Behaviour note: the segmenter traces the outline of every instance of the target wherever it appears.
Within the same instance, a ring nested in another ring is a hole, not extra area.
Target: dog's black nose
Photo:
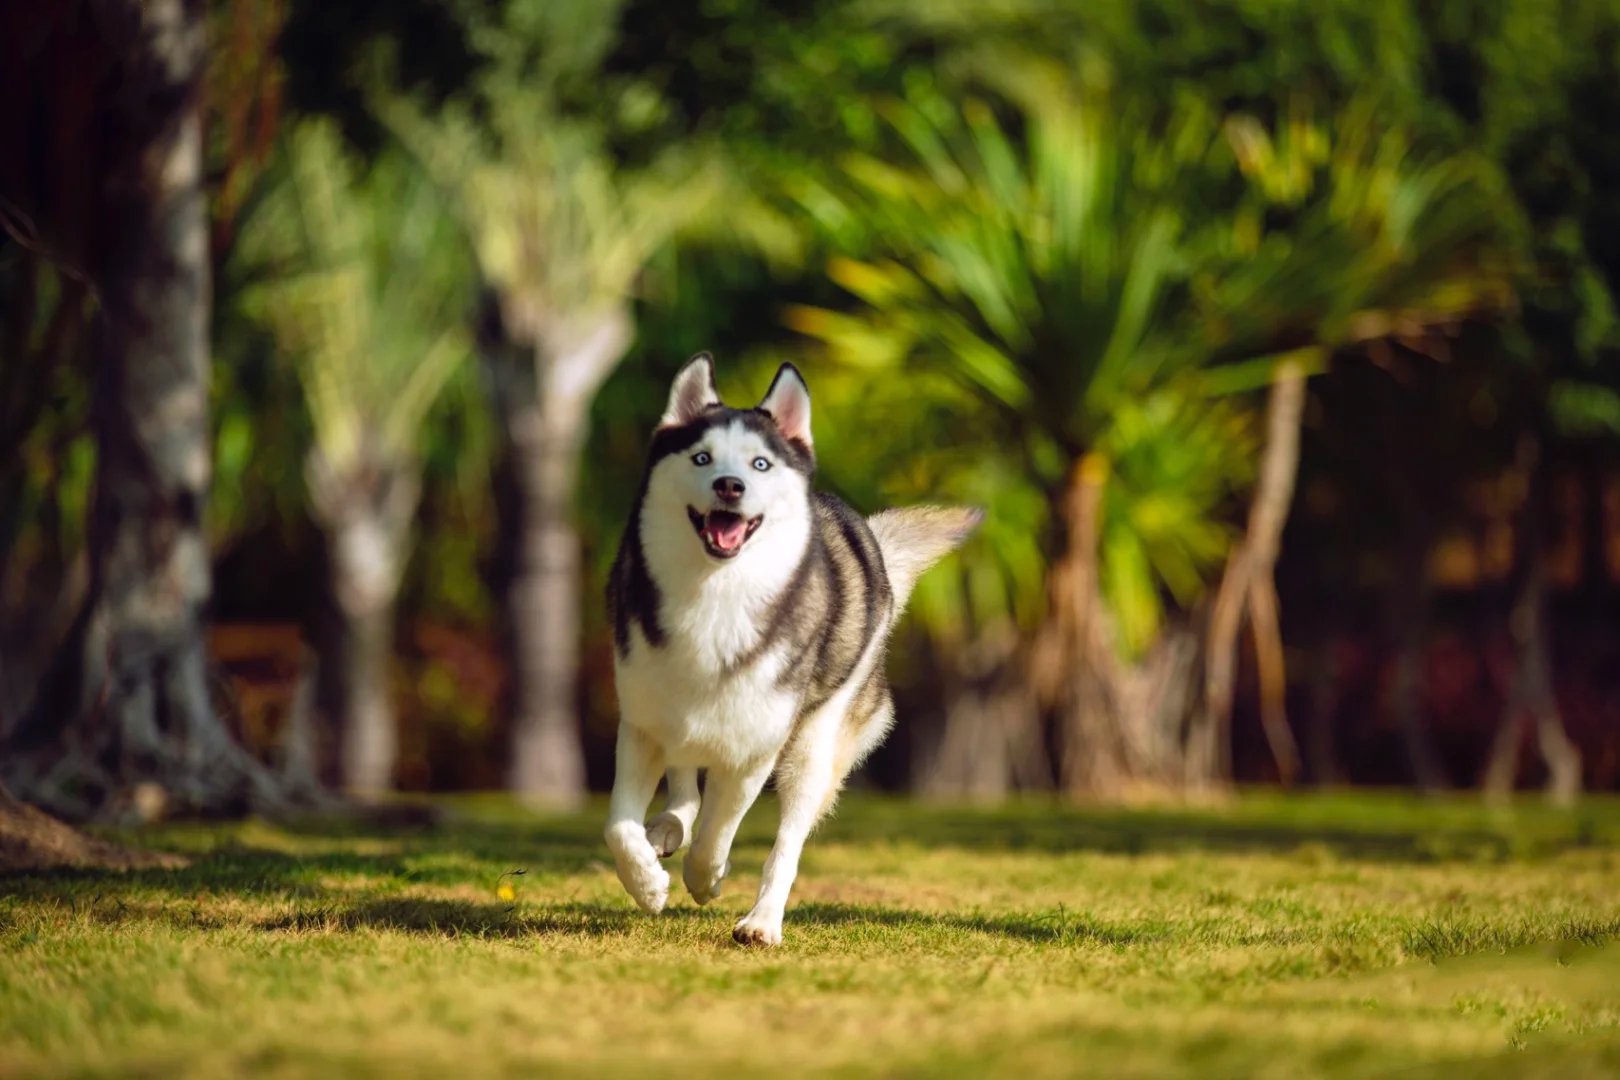
[[[730,503],[740,500],[745,490],[745,486],[740,478],[732,476],[723,476],[716,479],[713,483],[713,488],[718,497],[723,501]]]

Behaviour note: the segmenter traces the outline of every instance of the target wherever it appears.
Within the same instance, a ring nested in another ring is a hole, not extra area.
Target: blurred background
[[[672,374],[694,351],[713,350],[728,403],[753,405],[781,361],[799,364],[813,392],[822,484],[865,512],[916,501],[975,502],[990,514],[971,545],[925,579],[891,650],[900,724],[857,782],[937,799],[995,799],[1030,789],[1112,800],[1206,795],[1236,783],[1546,790],[1553,799],[1620,787],[1620,10],[1614,0],[912,0],[351,0],[66,0],[5,6],[0,28],[0,775],[13,794],[72,818],[235,812],[390,792],[508,788],[534,804],[570,806],[609,784],[616,711],[602,589]]]

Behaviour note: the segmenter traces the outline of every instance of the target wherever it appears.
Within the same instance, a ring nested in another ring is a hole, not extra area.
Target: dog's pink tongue
[[[729,514],[711,514],[705,525],[705,532],[715,547],[728,551],[738,547],[743,541],[746,529],[746,520],[739,515]]]

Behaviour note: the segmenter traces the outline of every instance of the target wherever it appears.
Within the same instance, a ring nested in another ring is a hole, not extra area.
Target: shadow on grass
[[[676,907],[651,917],[627,907],[576,902],[538,907],[464,901],[396,897],[368,900],[344,906],[302,911],[257,924],[259,929],[271,932],[343,933],[371,929],[433,936],[520,939],[535,937],[597,938],[623,935],[664,922],[707,923],[728,930],[738,911]],[[1169,927],[1105,923],[1068,911],[998,915],[923,912],[889,907],[814,902],[791,907],[787,917],[788,929],[817,927],[847,929],[863,927],[914,934],[920,931],[976,932],[1047,944],[1093,943],[1118,946],[1140,944],[1166,937]]]
[[[1399,863],[1473,862],[1500,863],[1582,847],[1613,846],[1620,837],[1620,805],[1596,800],[1574,815],[1552,815],[1536,810],[1492,816],[1478,806],[1357,795],[1353,797],[1240,800],[1216,809],[1080,807],[1036,800],[993,808],[940,807],[871,797],[851,797],[821,832],[817,844],[913,845],[925,848],[1060,855],[1081,852],[1130,856],[1154,854],[1276,854],[1306,858]],[[438,820],[385,828],[374,822],[311,819],[265,827],[175,825],[119,838],[192,856],[190,866],[117,872],[67,869],[43,872],[0,872],[0,894],[71,900],[124,892],[164,892],[178,899],[213,894],[318,898],[334,896],[332,882],[354,879],[390,892],[403,886],[489,884],[503,871],[521,869],[537,878],[557,878],[609,870],[597,812],[537,817],[492,800],[478,813],[460,812],[453,803]],[[738,842],[750,861],[771,842],[777,814],[769,796],[750,814]]]
[[[258,924],[258,929],[270,932],[345,933],[371,929],[453,938],[602,938],[623,936],[669,923],[704,924],[725,938],[738,911],[677,907],[651,917],[625,906],[575,902],[536,907],[438,899],[378,898],[339,908],[302,911]],[[1230,928],[1196,926],[1153,919],[1105,921],[1068,909],[1011,913],[941,912],[831,902],[808,902],[790,907],[785,924],[790,936],[819,928],[858,933],[863,930],[901,935],[912,942],[939,933],[969,933],[1009,938],[1037,945],[1064,947],[1100,946],[1124,949],[1177,940],[1193,945],[1205,934],[1216,934],[1232,945],[1299,942],[1303,932],[1261,929],[1234,937]],[[1404,943],[1406,952],[1429,960],[1554,943],[1597,947],[1620,938],[1620,919],[1573,919],[1555,925],[1425,922],[1408,929]]]
[[[1108,923],[1063,909],[1047,912],[1001,914],[929,912],[864,905],[813,902],[790,907],[787,917],[787,927],[802,926],[852,927],[862,925],[913,932],[919,930],[967,931],[1050,944],[1092,943],[1121,946],[1141,944],[1167,937],[1171,928],[1152,924]]]
[[[1241,802],[1216,809],[1083,807],[1038,802],[991,808],[936,807],[916,810],[899,803],[870,802],[853,814],[832,819],[821,835],[844,843],[901,842],[927,847],[1058,854],[1088,852],[1129,856],[1161,853],[1268,854],[1308,853],[1355,861],[1431,863],[1452,861],[1503,862],[1518,858],[1550,855],[1573,848],[1614,845],[1620,838],[1620,815],[1612,804],[1598,804],[1581,814],[1549,815],[1539,808],[1521,817],[1500,816],[1493,820],[1478,806],[1385,799],[1303,800],[1256,807]]]
[[[433,826],[383,829],[316,820],[279,823],[274,831],[286,835],[268,846],[239,824],[222,825],[207,838],[212,845],[198,848],[194,825],[163,827],[132,835],[143,845],[182,854],[191,860],[188,865],[125,871],[66,867],[46,870],[0,871],[0,896],[84,898],[100,894],[158,892],[187,898],[207,895],[319,897],[332,894],[331,881],[352,878],[383,886],[422,884],[462,885],[494,878],[504,870],[519,869],[532,875],[563,876],[587,872],[606,863],[607,854],[596,824],[568,817],[548,820],[447,823]]]
[[[410,932],[433,936],[523,938],[539,936],[601,937],[624,934],[631,929],[633,919],[641,917],[630,909],[579,903],[550,905],[538,910],[496,903],[398,897],[363,901],[353,905],[300,912],[258,924],[261,930],[296,932],[349,932],[364,929]]]

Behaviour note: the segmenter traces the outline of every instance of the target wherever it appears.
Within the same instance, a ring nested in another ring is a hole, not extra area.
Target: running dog
[[[885,644],[919,575],[965,540],[983,518],[980,510],[929,506],[890,510],[865,519],[841,501],[812,487],[815,466],[809,390],[793,365],[783,364],[757,408],[730,409],[718,398],[710,355],[698,354],[677,375],[652,442],[646,472],[614,565],[608,591],[621,713],[607,841],[625,889],[644,911],[658,914],[667,903],[671,879],[659,861],[691,843],[682,868],[686,889],[700,905],[719,895],[736,829],[773,774],[781,802],[780,824],[754,908],[735,925],[733,937],[741,944],[771,946],[781,942],[783,916],[804,843],[851,771],[882,741],[893,721],[893,703],[884,672]],[[667,769],[668,807],[647,823],[643,817]],[[700,799],[698,769],[708,770]]]

